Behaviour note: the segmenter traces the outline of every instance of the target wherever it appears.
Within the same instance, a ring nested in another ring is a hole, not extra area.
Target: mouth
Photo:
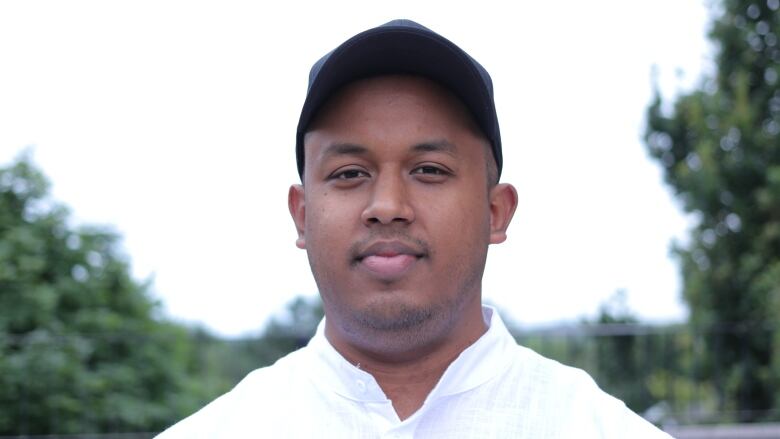
[[[405,243],[400,241],[378,241],[368,246],[357,254],[355,260],[357,266],[365,270],[374,277],[384,281],[388,281],[397,280],[409,271],[417,261],[423,258],[427,254],[423,248]]]

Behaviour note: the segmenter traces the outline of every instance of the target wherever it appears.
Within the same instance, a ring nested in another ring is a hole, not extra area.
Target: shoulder
[[[274,424],[268,421],[274,419],[273,413],[281,410],[280,406],[289,401],[283,396],[291,393],[291,388],[301,384],[301,373],[305,367],[307,354],[304,348],[280,359],[272,365],[252,371],[231,390],[211,402],[203,408],[164,431],[157,438],[162,439],[230,437],[230,432],[256,431],[260,424],[272,430]]]
[[[524,381],[526,385],[530,386],[539,390],[551,390],[561,388],[581,388],[593,390],[597,388],[594,380],[584,370],[565,365],[555,360],[545,357],[530,349],[516,344],[513,351],[513,360],[510,367],[510,374]]]
[[[567,419],[566,426],[572,437],[599,437],[666,438],[670,437],[626,407],[623,402],[603,391],[588,373],[580,369],[564,365],[522,346],[518,346],[513,350],[514,357],[511,365],[501,381],[504,386],[508,384],[517,391],[523,394],[532,410],[536,410],[539,417],[555,419],[557,423],[562,419]]]

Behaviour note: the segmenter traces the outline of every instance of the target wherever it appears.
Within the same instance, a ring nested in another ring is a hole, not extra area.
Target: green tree
[[[714,382],[722,410],[733,413],[738,421],[762,420],[778,403],[779,340],[776,329],[780,313],[780,137],[780,9],[780,0],[723,0],[715,4],[715,16],[710,37],[717,51],[714,77],[704,78],[700,88],[677,98],[671,111],[666,111],[659,94],[649,108],[646,141],[650,154],[662,164],[667,183],[675,190],[685,209],[698,220],[688,243],[674,245],[684,276],[684,297],[690,307],[693,330],[702,334],[706,355],[700,375]]]
[[[598,382],[611,393],[617,395],[630,407],[635,411],[642,412],[655,402],[651,396],[644,378],[647,373],[648,364],[660,361],[660,355],[651,361],[647,361],[648,351],[652,346],[647,342],[651,337],[647,334],[643,334],[644,344],[637,333],[640,326],[637,319],[628,307],[626,290],[618,290],[610,299],[601,305],[595,325],[600,331],[594,335],[595,354],[599,364],[594,374]],[[585,323],[585,329],[592,325]]]
[[[6,168],[0,168],[0,435],[159,430],[196,408],[207,397],[188,377],[192,355],[189,335],[184,329],[155,318],[156,306],[147,293],[147,285],[134,280],[129,273],[128,262],[118,249],[117,236],[108,230],[92,227],[75,228],[70,225],[68,210],[47,198],[48,183],[25,155]]]
[[[273,317],[267,325],[261,337],[254,345],[255,357],[259,359],[259,363],[263,366],[271,364],[283,356],[306,345],[313,335],[324,314],[320,297],[310,298],[298,296],[287,305],[285,313],[279,316]]]

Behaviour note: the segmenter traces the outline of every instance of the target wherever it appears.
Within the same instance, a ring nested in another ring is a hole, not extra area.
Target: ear
[[[490,226],[491,230],[489,244],[497,244],[506,241],[506,231],[512,219],[518,203],[518,197],[516,189],[510,184],[504,183],[495,185],[489,192],[490,212]]]
[[[305,238],[304,234],[305,218],[305,207],[304,186],[302,185],[295,184],[290,187],[288,194],[288,207],[297,231],[298,236],[296,242],[296,246],[301,249],[305,249]]]

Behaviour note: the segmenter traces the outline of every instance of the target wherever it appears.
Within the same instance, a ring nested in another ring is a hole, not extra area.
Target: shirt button
[[[366,391],[366,386],[365,382],[361,380],[357,380],[356,383],[358,389],[361,393]]]

